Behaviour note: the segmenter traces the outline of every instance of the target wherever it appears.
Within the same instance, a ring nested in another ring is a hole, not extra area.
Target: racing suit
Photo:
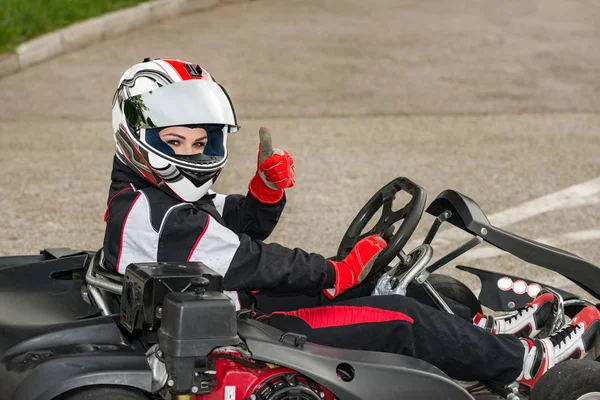
[[[436,366],[456,380],[493,380],[499,383],[513,382],[522,371],[525,348],[514,335],[494,335],[457,316],[441,312],[412,298],[401,296],[369,296],[372,280],[348,290],[332,300],[322,298],[322,288],[331,288],[335,279],[333,268],[323,256],[262,241],[272,232],[284,208],[285,198],[273,205],[262,204],[251,196],[210,194],[194,203],[181,202],[141,179],[115,158],[105,218],[107,225],[103,244],[105,264],[123,274],[128,264],[135,262],[170,261],[200,261],[221,274],[226,294],[232,298],[238,308],[248,308],[256,305],[256,318],[282,330],[306,335],[309,341],[325,345],[354,349],[393,352],[420,358]],[[255,298],[249,291],[263,292]],[[261,313],[262,303],[267,311]]]

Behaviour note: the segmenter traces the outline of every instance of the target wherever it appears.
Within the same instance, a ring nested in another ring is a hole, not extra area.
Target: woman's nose
[[[192,155],[194,154],[194,150],[192,146],[181,146],[179,154],[182,155]]]

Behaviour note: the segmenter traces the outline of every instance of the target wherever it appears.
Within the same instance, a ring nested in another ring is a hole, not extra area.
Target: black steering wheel
[[[426,190],[404,177],[400,177],[395,179],[376,192],[372,197],[362,208],[352,222],[341,240],[336,259],[344,259],[349,253],[359,240],[371,235],[377,234],[383,237],[388,244],[375,261],[367,278],[376,274],[388,265],[401,252],[416,228],[422,216],[426,202]],[[404,191],[411,195],[410,201],[400,209],[396,211],[392,211],[392,204],[399,191]],[[379,209],[382,209],[382,214],[373,228],[363,234],[365,228]],[[395,232],[392,224],[404,220]]]

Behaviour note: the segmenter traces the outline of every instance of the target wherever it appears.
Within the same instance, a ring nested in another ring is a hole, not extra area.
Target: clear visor
[[[125,119],[133,130],[195,124],[215,124],[228,126],[228,132],[236,131],[237,123],[233,107],[225,90],[217,82],[206,80],[186,80],[155,89],[127,99],[124,104]]]
[[[173,159],[187,163],[203,163],[221,160],[226,154],[226,139],[227,135],[224,125],[208,124],[192,124],[188,125],[181,125],[169,127],[153,128],[148,128],[140,130],[140,140],[163,155]]]

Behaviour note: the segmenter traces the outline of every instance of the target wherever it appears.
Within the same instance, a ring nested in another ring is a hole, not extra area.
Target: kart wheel
[[[473,292],[464,284],[455,278],[441,274],[431,274],[428,278],[429,283],[437,290],[439,294],[469,308],[471,316],[472,318],[478,313],[483,313],[481,304]]]
[[[589,360],[568,360],[557,365],[545,373],[534,387],[529,398],[531,400],[596,400],[600,399],[600,363]]]
[[[59,397],[58,400],[103,400],[107,399],[116,400],[148,400],[148,398],[138,390],[132,388],[110,387],[107,386],[103,387],[95,387],[78,389],[68,393]]]

